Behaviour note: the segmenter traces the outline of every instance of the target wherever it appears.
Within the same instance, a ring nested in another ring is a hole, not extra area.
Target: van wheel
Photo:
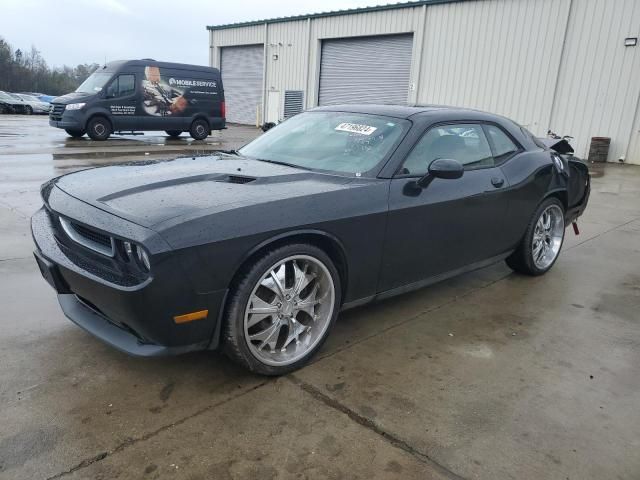
[[[103,141],[108,139],[111,134],[111,127],[110,123],[106,118],[102,117],[93,117],[88,123],[87,128],[87,132],[90,138],[97,141]]]
[[[178,138],[182,133],[182,131],[180,130],[166,130],[167,135],[168,135],[173,138]]]
[[[86,133],[84,129],[77,130],[73,129],[65,129],[66,133],[70,136],[75,138],[79,138],[81,137]]]
[[[210,134],[210,127],[207,121],[203,119],[197,119],[192,122],[190,129],[190,134],[193,139],[198,140],[203,140],[207,138]]]

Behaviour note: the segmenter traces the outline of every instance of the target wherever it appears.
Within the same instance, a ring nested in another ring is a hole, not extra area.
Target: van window
[[[135,90],[135,76],[131,74],[121,74],[111,82],[112,83],[108,86],[106,94],[107,98],[113,98],[120,97],[128,95],[133,94]]]

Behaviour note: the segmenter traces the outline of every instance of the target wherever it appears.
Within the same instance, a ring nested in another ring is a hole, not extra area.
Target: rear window
[[[529,130],[524,127],[520,126],[520,128],[524,136],[531,139],[534,144],[540,148],[545,149],[546,149],[546,146],[536,137]]]

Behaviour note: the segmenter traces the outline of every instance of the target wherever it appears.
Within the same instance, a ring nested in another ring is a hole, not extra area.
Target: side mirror
[[[420,187],[424,188],[430,184],[435,178],[448,179],[458,179],[462,177],[464,172],[464,167],[460,162],[454,159],[437,159],[432,161],[428,168],[428,173],[417,181]]]

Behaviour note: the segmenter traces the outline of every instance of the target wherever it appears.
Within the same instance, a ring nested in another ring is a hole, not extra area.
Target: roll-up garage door
[[[221,72],[224,90],[226,106],[226,116],[227,122],[245,124],[255,124],[257,108],[261,109],[262,101],[264,49],[263,45],[251,45],[246,46],[222,47],[221,52]]]
[[[407,104],[413,40],[411,33],[402,35],[363,37],[323,40],[322,46],[319,93],[319,105],[353,103]]]

